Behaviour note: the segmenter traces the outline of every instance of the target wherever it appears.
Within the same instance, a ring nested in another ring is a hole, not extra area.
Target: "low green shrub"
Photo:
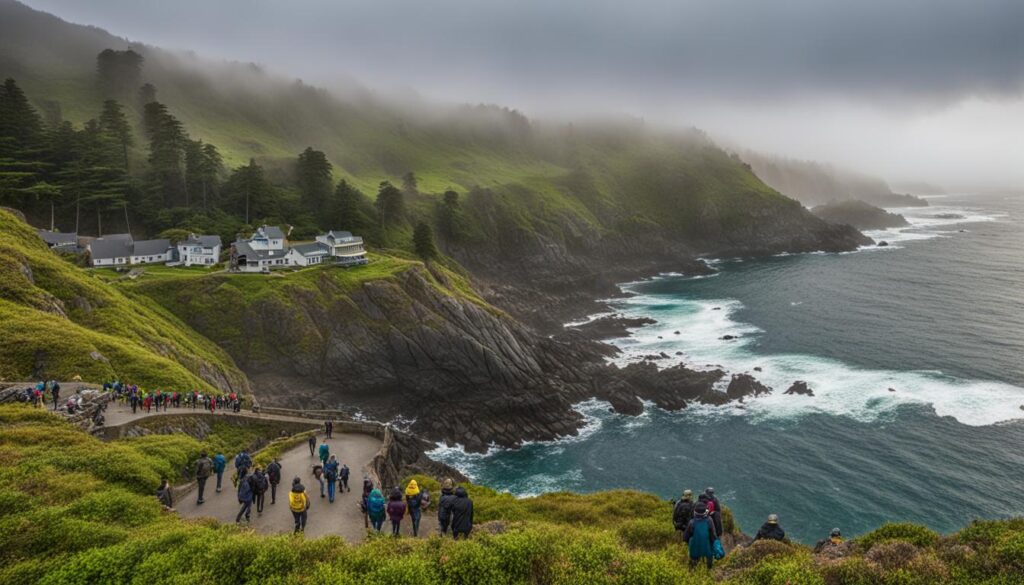
[[[906,542],[918,547],[932,547],[940,540],[938,534],[921,525],[909,523],[886,523],[881,527],[858,538],[856,542],[865,548],[869,548],[880,543],[896,540]]]

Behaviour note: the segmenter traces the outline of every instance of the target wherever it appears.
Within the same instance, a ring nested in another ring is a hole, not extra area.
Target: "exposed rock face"
[[[629,330],[656,323],[654,319],[644,317],[638,318],[631,318],[618,315],[614,315],[596,319],[590,322],[572,327],[572,328],[585,334],[590,338],[602,340],[625,337],[629,334]]]
[[[799,395],[814,396],[813,390],[809,388],[806,382],[802,381],[796,381],[783,393],[786,395]]]
[[[883,209],[862,201],[854,200],[842,200],[812,208],[812,213],[826,221],[836,224],[848,224],[860,229],[881,229],[908,226],[907,220],[901,215],[887,212]]]
[[[401,479],[414,474],[422,474],[437,478],[449,477],[458,482],[469,481],[461,472],[447,465],[435,461],[423,454],[434,446],[410,434],[388,429],[385,433],[381,450],[371,463],[375,473],[384,487],[400,485]]]
[[[748,396],[758,396],[764,394],[771,394],[772,388],[766,386],[758,381],[750,375],[746,374],[734,374],[731,378],[726,394],[729,399],[736,400],[741,400]]]

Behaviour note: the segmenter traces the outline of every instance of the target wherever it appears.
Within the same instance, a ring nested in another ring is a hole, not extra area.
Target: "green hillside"
[[[480,486],[468,486],[475,505],[476,527],[470,540],[371,537],[365,544],[349,545],[337,537],[309,539],[287,535],[265,536],[240,528],[208,521],[188,521],[162,511],[153,493],[162,475],[174,478],[203,443],[184,435],[145,437],[104,443],[48,413],[23,406],[0,405],[0,582],[51,585],[108,583],[185,584],[328,584],[577,585],[581,584],[748,585],[1008,585],[1019,583],[1024,566],[1024,524],[1019,520],[975,522],[958,533],[943,537],[917,525],[890,524],[859,538],[836,555],[817,555],[797,543],[763,542],[730,554],[710,572],[686,570],[687,551],[671,526],[671,504],[650,494],[622,490],[583,495],[557,493],[519,500]],[[434,479],[417,478],[436,490]],[[315,502],[309,522],[318,522]]]
[[[90,383],[119,379],[136,383],[148,388],[248,390],[248,381],[224,351],[195,332],[159,305],[143,297],[129,297],[96,276],[72,265],[49,250],[32,228],[7,211],[0,210],[0,319],[3,323],[3,333],[0,337],[0,379],[12,380],[49,379],[69,380],[77,374]]]

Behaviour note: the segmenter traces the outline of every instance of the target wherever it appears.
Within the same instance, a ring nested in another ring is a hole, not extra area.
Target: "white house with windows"
[[[66,233],[42,229],[38,229],[37,232],[42,240],[46,243],[49,248],[59,252],[81,252],[78,242],[78,236],[76,232]]]
[[[354,236],[350,231],[332,230],[316,237],[316,241],[326,247],[330,256],[335,263],[343,265],[358,265],[367,263],[365,246],[362,237]]]
[[[133,253],[134,243],[130,234],[110,234],[112,235],[98,237],[89,242],[87,248],[91,265],[95,267],[104,266],[124,266],[130,264]]]
[[[329,256],[329,252],[326,246],[318,242],[299,244],[290,246],[286,256],[290,265],[306,267],[322,264]]]
[[[287,247],[287,236],[278,226],[259,226],[256,231],[247,241],[250,247],[255,250],[285,250]]]
[[[211,266],[219,263],[222,247],[222,243],[220,237],[216,235],[202,235],[190,234],[186,240],[179,241],[177,245],[177,261],[184,266],[200,265],[205,266]]]
[[[130,264],[141,264],[164,263],[170,262],[173,259],[174,249],[168,239],[155,239],[149,240],[135,241],[133,247],[130,259]]]
[[[282,268],[289,266],[287,255],[289,251],[286,234],[277,226],[260,226],[249,239],[236,241],[232,245],[230,265],[232,270],[244,272],[268,272],[273,269]]]

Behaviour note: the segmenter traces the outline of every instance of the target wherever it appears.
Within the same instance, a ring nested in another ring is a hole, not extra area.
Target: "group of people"
[[[382,531],[384,520],[389,519],[391,523],[392,535],[396,537],[400,535],[402,521],[407,514],[410,519],[413,537],[418,536],[422,517],[431,505],[431,497],[428,489],[419,486],[415,479],[410,480],[404,490],[399,486],[392,487],[386,503],[381,489],[377,488],[368,476],[364,476],[362,508],[364,515],[364,521],[378,533]],[[437,506],[438,532],[444,537],[450,532],[454,539],[468,538],[473,528],[473,503],[464,487],[456,485],[450,477],[441,482],[441,493]]]
[[[110,392],[116,402],[122,406],[130,406],[133,414],[141,410],[149,415],[155,408],[156,412],[166,411],[171,407],[179,408],[183,406],[194,410],[200,408],[212,412],[219,410],[230,410],[234,412],[241,412],[243,397],[233,392],[223,395],[205,394],[195,390],[186,392],[168,391],[162,390],[144,391],[135,384],[126,383],[116,380],[103,384],[104,390]]]
[[[43,408],[47,402],[52,401],[53,410],[57,412],[59,405],[61,388],[59,383],[55,380],[50,380],[46,381],[40,381],[33,386],[26,387],[20,394],[18,399],[39,408]],[[73,400],[69,402],[69,408],[75,408]]]
[[[720,538],[724,535],[722,519],[722,506],[712,487],[708,487],[694,499],[692,491],[688,489],[684,491],[680,500],[674,503],[673,514],[673,523],[677,531],[682,531],[682,540],[687,544],[689,555],[689,565],[691,570],[703,561],[708,569],[712,568],[714,560],[724,558],[725,552]],[[755,535],[754,541],[763,540],[786,541],[786,535],[779,522],[779,516],[771,513]],[[818,542],[814,552],[821,552],[825,547],[842,545],[843,539],[839,528],[833,528],[828,538]]]

